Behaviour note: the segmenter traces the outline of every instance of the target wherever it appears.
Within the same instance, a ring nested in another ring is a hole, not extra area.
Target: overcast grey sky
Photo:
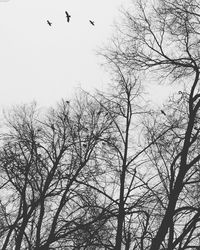
[[[105,74],[98,64],[99,58],[95,55],[95,51],[98,47],[103,45],[111,35],[113,22],[119,15],[119,9],[122,3],[126,3],[126,0],[54,0],[10,0],[7,2],[0,2],[0,83],[1,87],[0,94],[0,105],[15,103],[29,102],[34,99],[41,105],[48,105],[60,100],[60,98],[70,96],[78,86],[88,89],[99,87],[103,84]],[[65,15],[65,9],[71,14],[71,22],[67,23]],[[48,18],[52,23],[52,27],[49,27],[46,22]],[[89,23],[89,19],[94,20],[96,26],[93,26]]]
[[[39,105],[51,105],[58,101],[62,98],[69,97],[75,92],[76,87],[80,86],[85,89],[90,90],[94,88],[102,88],[106,83],[106,75],[99,65],[100,59],[96,56],[95,51],[108,41],[114,31],[112,23],[120,17],[119,7],[128,5],[131,0],[24,0],[10,0],[7,2],[0,2],[0,103],[0,107],[4,107],[11,104],[17,104],[30,102],[35,99]],[[71,22],[67,23],[65,15],[65,11],[69,12],[71,16]],[[89,19],[94,20],[96,26],[93,26],[89,23]],[[52,27],[48,26],[47,19],[52,22]]]

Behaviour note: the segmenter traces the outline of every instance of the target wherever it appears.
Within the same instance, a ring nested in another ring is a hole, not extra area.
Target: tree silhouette
[[[113,45],[101,52],[110,68],[112,81],[107,92],[98,91],[93,95],[83,91],[73,99],[63,100],[56,106],[41,114],[35,104],[16,107],[6,112],[4,125],[0,129],[0,248],[4,250],[9,249],[21,250],[26,249],[63,249],[156,250],[163,249],[174,250],[198,249],[200,244],[199,232],[200,228],[199,191],[200,165],[200,127],[199,58],[200,10],[198,1],[159,0],[155,2],[139,0],[136,11],[129,8],[124,14],[123,25],[119,25],[118,35],[113,38]],[[163,106],[153,110],[146,100],[143,86],[152,79],[171,84],[179,84],[180,90],[169,98]],[[89,20],[92,26],[93,21]]]
[[[198,86],[199,82],[199,14],[199,2],[194,0],[181,2],[176,0],[158,1],[155,4],[150,1],[146,2],[142,1],[138,1],[137,12],[129,10],[124,12],[126,21],[124,26],[119,26],[119,36],[114,40],[113,47],[107,50],[108,56],[115,64],[128,71],[132,71],[136,70],[147,76],[152,72],[156,72],[158,79],[163,81],[182,84],[183,80],[187,80],[187,88],[181,98],[176,98],[177,102],[183,102],[185,107],[184,112],[172,102],[177,108],[176,113],[172,105],[167,112],[167,121],[161,123],[155,122],[160,125],[154,129],[155,121],[154,119],[153,126],[148,128],[149,143],[152,142],[152,148],[149,158],[154,160],[152,167],[152,173],[154,181],[149,188],[150,181],[146,180],[146,186],[154,195],[156,212],[148,211],[149,223],[151,222],[151,217],[156,222],[148,233],[150,234],[149,241],[146,238],[146,244],[141,247],[135,245],[135,249],[148,249],[152,250],[165,249],[178,249],[197,248],[199,245],[198,235],[199,223],[198,203],[184,202],[184,197],[193,200],[191,197],[193,189],[196,189],[198,185],[197,181],[198,172],[196,168],[199,163],[200,157],[198,152],[199,138],[198,122],[199,118],[200,95]],[[162,185],[161,192],[154,187]],[[182,221],[180,218],[182,214]]]
[[[2,200],[2,210],[6,207],[8,211],[2,214],[2,221],[5,221],[5,226],[1,237],[1,249],[8,249],[15,245],[15,249],[48,249],[60,247],[62,249],[75,245],[74,238],[78,231],[81,235],[85,229],[88,234],[91,228],[103,227],[104,222],[98,222],[92,213],[87,212],[90,208],[90,204],[83,203],[85,199],[83,193],[85,182],[85,172],[89,178],[93,178],[90,172],[94,171],[98,174],[98,169],[91,165],[95,158],[94,152],[98,146],[99,139],[105,132],[108,128],[106,122],[97,119],[94,124],[93,115],[90,110],[95,108],[93,103],[85,97],[80,101],[77,99],[73,106],[77,108],[69,110],[69,105],[63,100],[57,109],[51,109],[45,119],[41,120],[37,115],[37,111],[35,106],[26,106],[15,109],[11,112],[7,118],[8,130],[2,137],[3,147],[1,151],[1,176],[2,192],[8,194]],[[95,215],[103,218],[102,220],[106,220],[106,210],[101,206]],[[82,142],[86,142],[90,139],[90,145],[83,150],[82,146]],[[93,129],[86,131],[82,129],[82,123]],[[98,135],[96,138],[93,133],[94,129]],[[78,135],[74,138],[74,131]],[[95,229],[96,234],[100,232]],[[53,123],[54,129],[51,128]]]

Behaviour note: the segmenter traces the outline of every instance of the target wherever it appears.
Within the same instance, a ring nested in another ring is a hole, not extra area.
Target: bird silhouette
[[[67,18],[67,22],[69,22],[71,17],[67,11],[65,11],[66,16]]]
[[[89,21],[94,27],[94,21],[90,20]]]
[[[51,128],[54,132],[55,128],[54,124],[51,124]]]
[[[70,101],[66,101],[67,104],[70,104]]]
[[[161,113],[166,116],[166,113],[162,110],[161,109]]]
[[[47,22],[50,27],[52,24],[48,19]]]

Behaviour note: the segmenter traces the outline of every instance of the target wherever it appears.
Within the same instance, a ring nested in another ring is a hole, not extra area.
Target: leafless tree
[[[109,64],[112,68],[112,75],[113,77],[110,91],[107,93],[100,93],[95,97],[101,105],[102,109],[106,112],[106,116],[112,120],[112,129],[110,133],[103,138],[102,142],[104,146],[103,152],[104,156],[101,160],[106,167],[105,171],[106,175],[104,182],[106,184],[103,188],[98,184],[103,182],[98,179],[96,186],[101,191],[102,197],[106,195],[114,204],[112,212],[114,216],[110,217],[112,221],[113,235],[112,243],[110,247],[115,250],[124,248],[131,249],[135,237],[134,232],[138,226],[137,222],[139,221],[142,214],[147,214],[142,205],[146,202],[142,193],[147,191],[142,189],[143,184],[138,177],[138,174],[142,179],[142,173],[141,169],[142,161],[142,157],[145,151],[150,146],[140,147],[139,138],[141,130],[140,116],[150,113],[147,108],[143,99],[143,90],[140,83],[140,77],[135,73],[124,70],[117,64],[105,53],[104,56]]]
[[[68,247],[76,249],[75,238],[80,238],[83,233],[88,234],[93,227],[91,240],[90,244],[96,244],[94,239],[98,236],[99,228],[103,227],[107,217],[105,208],[101,206],[91,207],[86,191],[86,185],[93,175],[98,175],[98,166],[95,165],[95,151],[98,150],[100,138],[105,134],[112,122],[109,117],[103,118],[97,115],[99,106],[90,100],[85,95],[80,98],[77,98],[71,106],[68,102],[62,101],[60,105],[55,109],[51,109],[46,117],[42,119],[38,113],[35,105],[19,107],[14,109],[7,117],[7,125],[1,139],[2,147],[0,155],[1,167],[1,216],[4,230],[1,230],[1,249],[65,249]]]
[[[199,96],[199,65],[200,61],[199,52],[200,16],[199,2],[195,0],[189,1],[168,0],[164,1],[160,0],[156,1],[143,1],[141,0],[137,2],[137,11],[132,10],[124,11],[125,18],[125,22],[119,27],[120,35],[114,39],[114,47],[109,48],[107,52],[110,58],[119,66],[129,71],[134,70],[146,74],[147,81],[151,73],[159,79],[164,79],[168,82],[175,84],[175,81],[181,85],[183,81],[187,81],[186,91],[181,92],[184,96],[185,100],[184,105],[172,103],[177,110],[170,109],[165,111],[165,115],[160,117],[160,122],[156,121],[154,130],[151,126],[148,132],[148,136],[152,135],[151,141],[153,143],[149,157],[154,164],[152,164],[152,173],[151,177],[156,176],[150,188],[147,184],[151,181],[145,181],[148,189],[151,189],[154,194],[155,202],[157,202],[155,213],[150,214],[155,222],[151,232],[150,244],[146,249],[154,250],[163,249],[180,249],[197,248],[199,245],[198,236],[199,224],[199,218],[198,199],[196,200],[192,197],[198,188],[198,167],[200,158],[199,151],[199,109],[200,103]],[[158,213],[158,207],[160,207],[160,212]]]
[[[113,39],[113,46],[102,52],[112,70],[112,87],[107,93],[99,92],[93,95],[85,93],[70,101],[63,101],[55,108],[50,109],[44,118],[35,105],[18,107],[7,115],[7,125],[1,133],[0,166],[0,226],[0,239],[1,249],[41,249],[104,249],[121,250],[198,249],[199,245],[200,212],[199,207],[200,150],[199,123],[200,103],[199,80],[199,64],[200,8],[197,0],[184,1],[172,0],[143,1],[139,0],[137,4],[137,11],[132,10],[124,11],[124,24],[119,26],[118,36]],[[181,86],[184,81],[188,83],[162,107],[157,111],[151,111],[146,104],[141,81],[152,80],[151,73],[156,79]]]

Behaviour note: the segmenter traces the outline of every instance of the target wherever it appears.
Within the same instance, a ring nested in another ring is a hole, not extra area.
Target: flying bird
[[[161,113],[166,116],[166,113],[162,110],[161,109]]]
[[[69,22],[71,17],[67,11],[65,11],[66,16],[67,20],[67,22]]]
[[[48,19],[47,22],[50,27],[52,24]]]
[[[94,21],[90,20],[89,21],[94,27]]]

